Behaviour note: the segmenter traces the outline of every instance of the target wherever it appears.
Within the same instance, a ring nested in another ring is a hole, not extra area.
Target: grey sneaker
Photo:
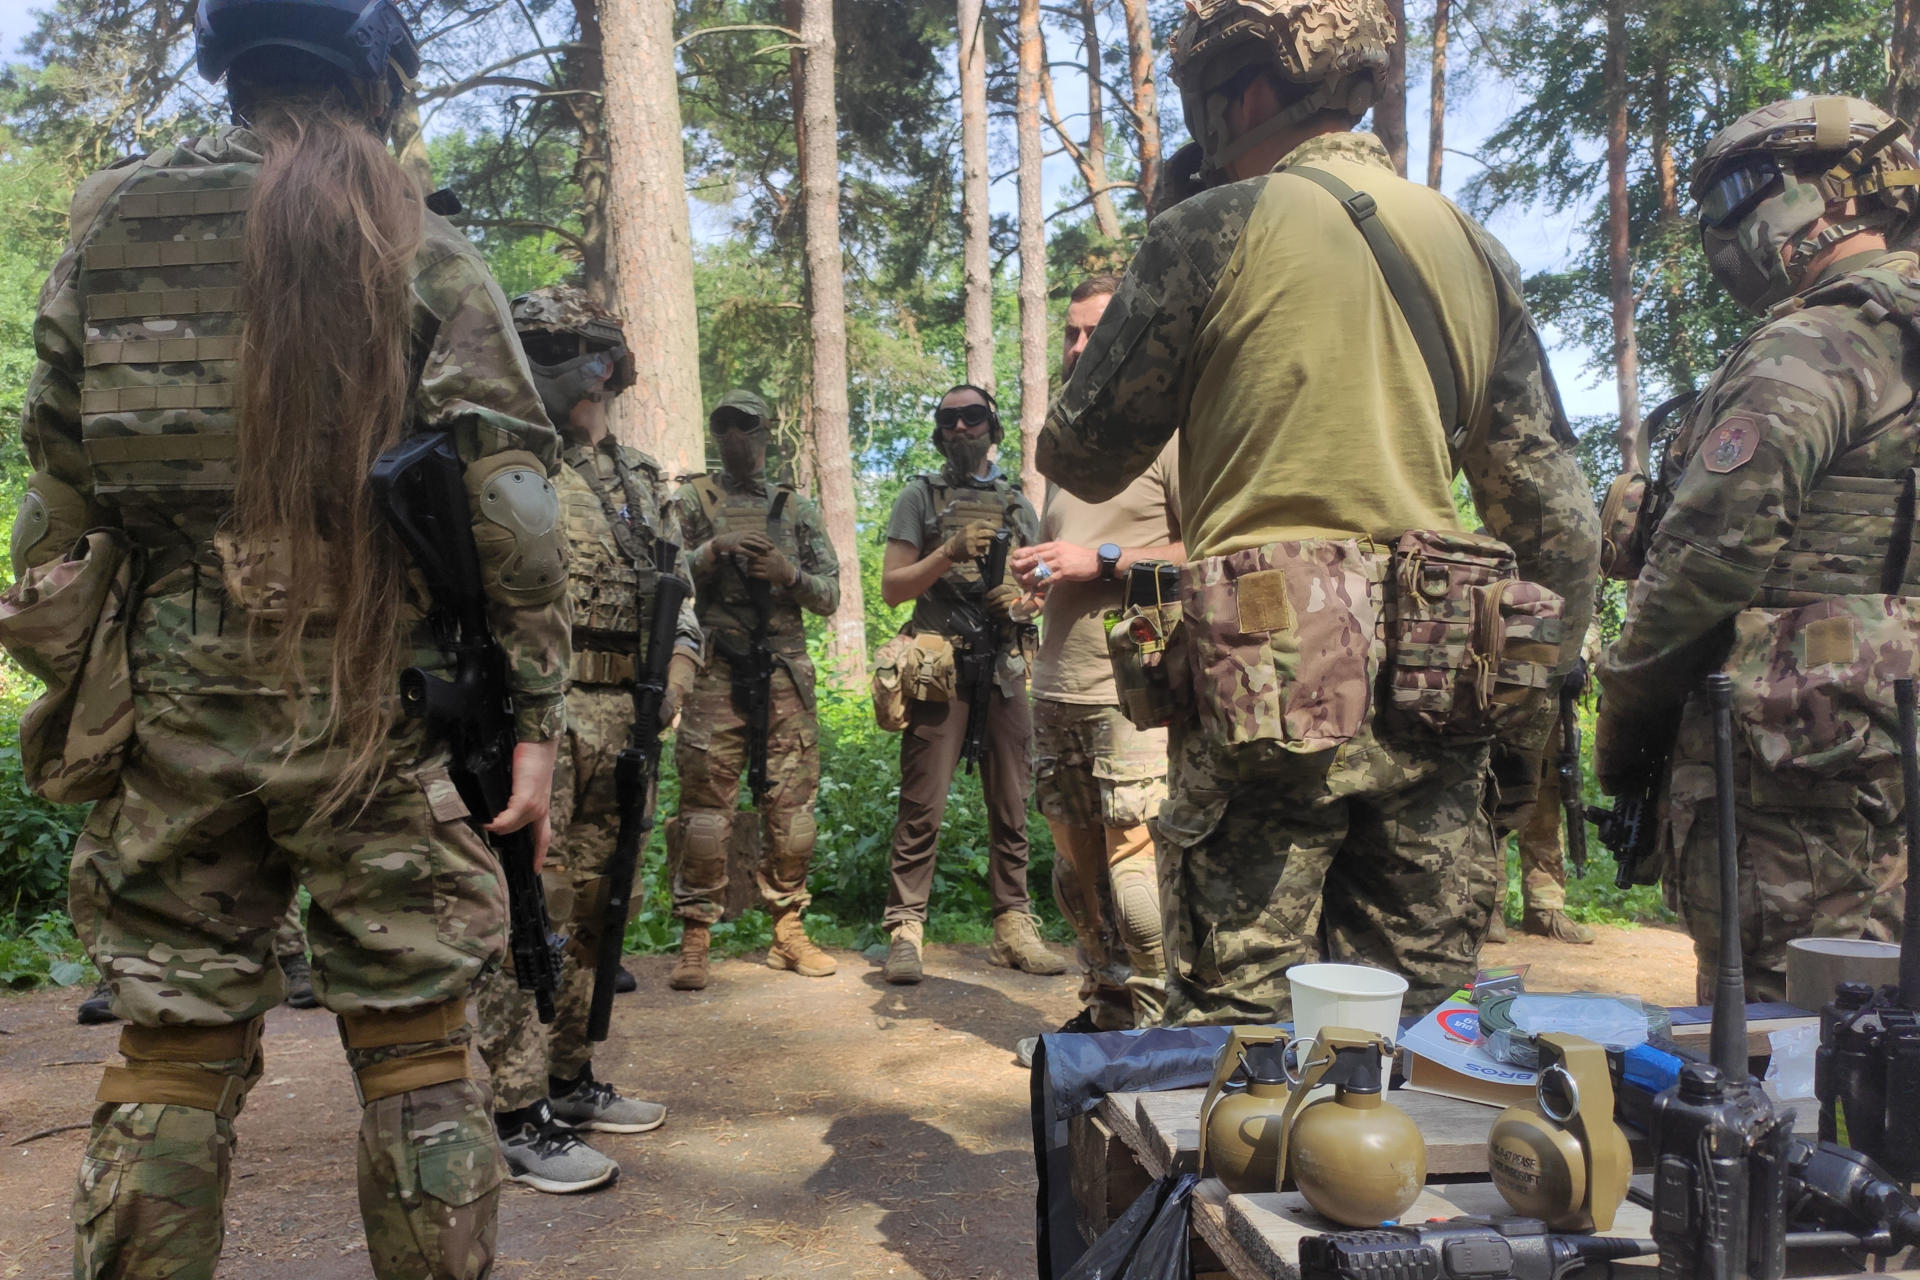
[[[307,956],[301,954],[292,954],[279,957],[279,965],[288,983],[287,1006],[298,1009],[318,1008],[319,1002],[313,988],[311,969]]]
[[[591,1148],[556,1121],[545,1099],[531,1107],[495,1115],[496,1128],[511,1179],[543,1192],[561,1194],[581,1192],[608,1185],[618,1178],[619,1166],[612,1160]]]
[[[577,1081],[558,1081],[549,1076],[551,1112],[557,1123],[574,1129],[616,1133],[641,1133],[661,1127],[667,1115],[667,1107],[654,1102],[624,1097],[610,1084],[593,1080],[590,1066]]]

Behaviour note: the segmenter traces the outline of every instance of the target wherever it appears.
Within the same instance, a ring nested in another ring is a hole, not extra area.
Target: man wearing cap
[[[763,399],[752,391],[733,390],[714,409],[708,421],[723,467],[682,484],[672,500],[690,549],[685,560],[696,586],[698,617],[710,643],[710,660],[695,682],[675,741],[681,807],[667,826],[674,912],[684,922],[681,951],[669,981],[676,990],[698,990],[709,983],[710,926],[720,920],[728,875],[728,849],[744,773],[762,824],[764,860],[755,875],[761,898],[774,919],[768,966],[815,978],[835,972],[835,961],[807,937],[802,922],[816,831],[814,809],[820,774],[813,669],[806,650],[803,611],[830,615],[839,603],[839,565],[816,505],[786,484],[768,482],[765,465],[773,414]],[[764,716],[764,739],[756,744],[756,719]]]

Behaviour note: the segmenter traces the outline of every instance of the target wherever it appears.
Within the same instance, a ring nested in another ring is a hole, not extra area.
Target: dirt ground
[[[1033,1178],[1026,1078],[1009,1053],[1016,1037],[1055,1026],[1075,1011],[1074,978],[1037,978],[988,966],[983,948],[929,947],[927,980],[917,988],[886,987],[873,959],[843,952],[839,974],[814,981],[768,970],[753,957],[720,963],[706,992],[687,994],[667,990],[668,957],[629,958],[641,991],[617,1000],[614,1034],[595,1066],[601,1077],[670,1106],[668,1124],[651,1134],[595,1138],[624,1168],[611,1190],[576,1197],[547,1196],[511,1184],[503,1197],[497,1275],[512,1280],[712,1274],[727,1277],[1021,1277],[1033,1275]],[[222,1276],[234,1280],[297,1274],[304,1280],[361,1280],[369,1274],[354,1201],[352,1148],[359,1115],[330,1014],[281,1008],[268,1017],[266,1073],[241,1118]],[[0,999],[0,1280],[70,1275],[69,1200],[101,1064],[114,1058],[114,1028],[75,1026],[73,1012],[85,989],[71,988]],[[1691,1002],[1691,944],[1670,929],[1602,929],[1596,947],[1569,947],[1523,937],[1485,952],[1486,963],[1530,963],[1533,989],[1625,989],[1668,1004]]]

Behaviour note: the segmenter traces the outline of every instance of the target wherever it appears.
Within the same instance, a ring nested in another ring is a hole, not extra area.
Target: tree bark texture
[[[1635,331],[1635,299],[1630,238],[1628,187],[1628,156],[1629,126],[1626,87],[1627,41],[1626,0],[1608,0],[1604,84],[1607,112],[1606,156],[1608,188],[1607,215],[1609,276],[1619,412],[1617,440],[1623,465],[1631,467],[1639,456],[1640,419],[1637,389],[1638,355]]]
[[[698,327],[673,36],[674,0],[602,0],[600,8],[606,79],[606,119],[610,158],[607,202],[615,295],[631,349],[642,354],[646,371],[636,387],[615,400],[614,429],[620,440],[654,455],[671,475],[704,468],[703,413],[698,356]]]
[[[1671,138],[1671,65],[1664,57],[1655,64],[1651,75],[1649,112],[1660,221],[1669,222],[1679,219],[1678,180]]]
[[[810,436],[820,506],[830,542],[842,566],[840,605],[830,620],[828,643],[836,677],[852,686],[866,681],[865,612],[854,517],[856,508],[849,429],[848,364],[843,259],[839,234],[838,129],[835,96],[835,41],[832,0],[797,0],[801,50],[796,65],[796,119],[802,187],[807,291],[811,338]]]
[[[1427,185],[1434,190],[1441,190],[1444,151],[1447,49],[1449,29],[1450,0],[1435,0],[1430,71],[1430,109],[1427,174]]]
[[[1041,191],[1042,145],[1040,126],[1040,81],[1043,65],[1039,0],[1018,0],[1018,71],[1016,98],[1019,275],[1020,363],[1021,402],[1019,416],[1023,491],[1038,511],[1044,503],[1045,481],[1034,465],[1039,432],[1045,417],[1048,396],[1046,270]]]
[[[1374,108],[1374,132],[1384,145],[1399,175],[1403,177],[1407,174],[1406,51],[1405,0],[1387,0],[1386,6],[1393,24],[1394,39],[1388,50],[1388,64],[1379,79],[1377,98]]]
[[[1154,189],[1158,182],[1161,159],[1161,144],[1156,84],[1153,71],[1155,53],[1146,0],[1122,0],[1128,42],[1129,68],[1133,99],[1131,107],[1137,136],[1138,190],[1143,207],[1150,205]]]
[[[567,96],[562,99],[576,126],[578,137],[574,176],[580,190],[581,264],[585,289],[600,303],[612,308],[617,302],[608,262],[607,191],[609,161],[603,115],[605,77],[597,0],[573,0],[580,48],[568,54],[565,64]]]
[[[1087,142],[1084,175],[1088,183],[1097,228],[1102,236],[1110,240],[1120,237],[1120,225],[1111,193],[1108,189],[1101,50],[1097,28],[1096,0],[1080,0],[1088,89]],[[1045,75],[1044,45],[1038,37],[1037,6],[1034,20],[1036,43],[1035,66]]]
[[[986,62],[983,0],[957,0],[958,62],[962,117],[962,176],[964,345],[967,382],[992,390],[994,383],[994,349],[988,184]]]
[[[1920,0],[1894,0],[1892,38],[1889,51],[1889,75],[1886,107],[1890,113],[1913,124],[1920,115]]]

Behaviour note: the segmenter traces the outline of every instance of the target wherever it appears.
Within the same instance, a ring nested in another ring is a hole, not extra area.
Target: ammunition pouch
[[[1240,772],[1275,761],[1270,753],[1309,754],[1334,749],[1367,726],[1381,654],[1378,639],[1387,561],[1368,543],[1353,540],[1313,539],[1278,543],[1188,562],[1181,572],[1181,628],[1186,638],[1195,712],[1206,737],[1229,753],[1243,756]]]
[[[1480,738],[1515,735],[1531,724],[1555,687],[1554,672],[1565,636],[1563,599],[1549,589],[1518,579],[1512,551],[1496,539],[1454,531],[1412,530],[1402,535],[1392,557],[1393,589],[1386,630],[1389,656],[1387,720],[1449,738]]]
[[[262,1073],[261,1034],[265,1020],[257,1017],[246,1022],[216,1026],[123,1026],[118,1046],[127,1066],[106,1068],[95,1100],[107,1103],[178,1105],[212,1112],[229,1121],[240,1111],[248,1091]],[[240,1064],[238,1074],[208,1065],[223,1062]]]
[[[22,778],[33,792],[60,803],[97,800],[111,793],[133,738],[133,711],[127,633],[137,600],[135,556],[125,535],[116,529],[94,529],[72,545],[65,558],[27,569],[0,597],[0,645],[47,687],[20,718]]]
[[[449,1000],[422,1007],[397,1011],[364,1012],[339,1015],[338,1023],[343,1044],[350,1050],[373,1050],[411,1047],[413,1051],[355,1064],[356,1088],[363,1106],[382,1099],[447,1082],[471,1078],[468,1046],[463,1042],[450,1043],[468,1026],[464,1000]]]
[[[635,673],[635,660],[631,647],[620,651],[592,648],[576,648],[572,655],[570,681],[576,685],[622,685],[631,683]],[[576,645],[581,639],[576,635]]]
[[[900,732],[907,726],[911,702],[950,702],[958,691],[958,670],[952,641],[937,633],[912,634],[903,631],[884,643],[876,655],[871,684],[876,721],[885,732]]]
[[[1107,641],[1121,712],[1134,727],[1144,730],[1160,728],[1189,715],[1192,701],[1187,677],[1188,661],[1178,602],[1161,605],[1134,606],[1108,613]]]

